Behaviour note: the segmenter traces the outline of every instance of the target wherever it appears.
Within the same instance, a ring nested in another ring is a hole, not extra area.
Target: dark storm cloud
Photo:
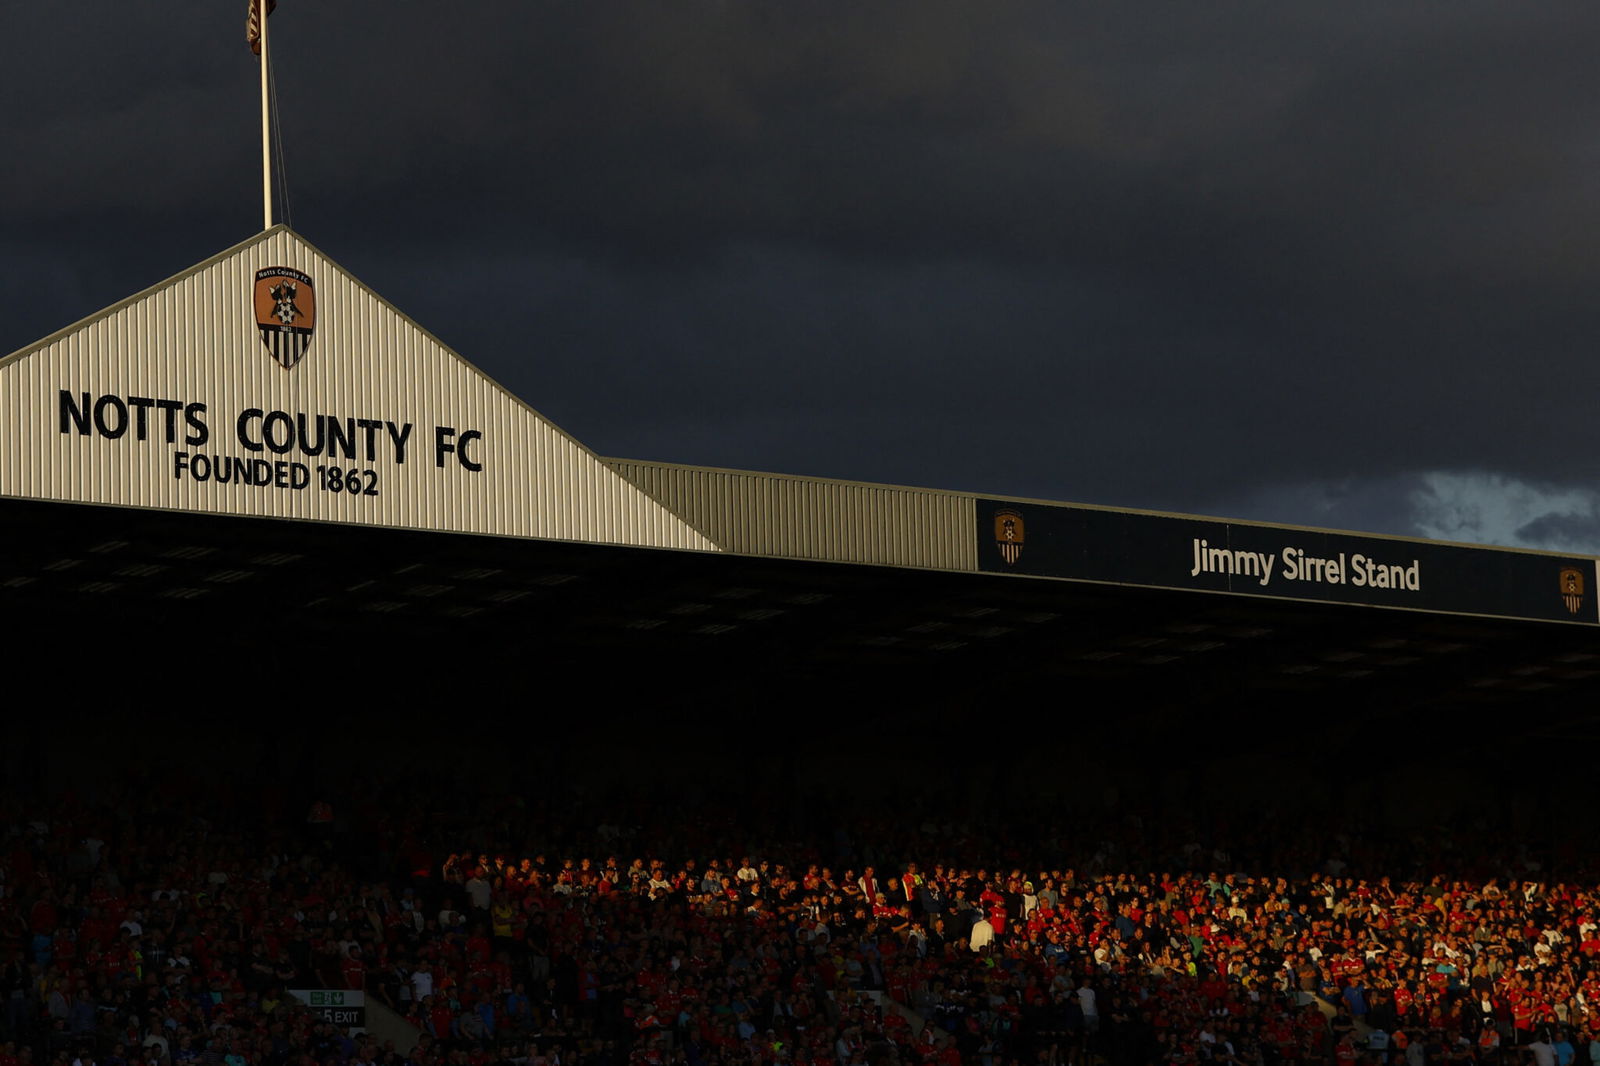
[[[1525,541],[1582,551],[1593,551],[1591,546],[1600,543],[1600,515],[1592,507],[1586,514],[1544,514],[1517,530],[1518,535]]]
[[[1455,486],[1592,486],[1600,450],[1585,401],[1600,383],[1594,360],[1600,108],[1600,10],[1580,4],[1119,5],[1109,12],[1050,2],[682,3],[285,3],[272,21],[294,225],[312,241],[601,453],[1173,509],[1233,507],[1251,517],[1406,532],[1430,529],[1429,476],[1459,473]],[[3,348],[18,346],[247,235],[256,225],[255,75],[242,39],[242,4],[194,3],[77,13],[35,4],[13,16],[30,48],[7,72],[12,139],[27,162],[6,176],[0,276],[26,295]],[[1508,536],[1572,537],[1530,513]]]

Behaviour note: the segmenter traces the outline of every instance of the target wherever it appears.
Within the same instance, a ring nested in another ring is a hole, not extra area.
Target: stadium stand
[[[803,811],[765,793],[720,802],[712,790],[680,787],[686,807],[662,808],[671,773],[597,799],[553,776],[549,788],[453,787],[407,776],[383,787],[347,780],[307,800],[298,785],[187,783],[181,767],[7,797],[0,921],[5,1066],[48,1062],[55,1066],[392,1066],[667,1063],[1231,1063],[1559,1061],[1600,1048],[1600,927],[1595,865],[1577,833],[1542,824],[1545,808],[1463,822],[1471,847],[1426,826],[1362,825],[1349,809],[1307,807],[1295,819],[1241,819],[1231,803],[1209,815],[1112,796],[1052,804],[1045,819],[917,792],[892,814],[871,798]],[[415,1025],[415,1046],[349,1031],[289,990],[357,991]]]

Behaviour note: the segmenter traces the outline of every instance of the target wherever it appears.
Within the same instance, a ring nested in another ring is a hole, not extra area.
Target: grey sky
[[[1600,9],[1586,3],[1064,4],[1050,0],[752,3],[283,0],[271,22],[295,229],[600,453],[1600,552],[1600,436],[1586,410],[1600,378],[1592,356],[1600,265]],[[11,295],[0,349],[9,351],[245,237],[259,227],[256,90],[240,2],[186,0],[162,5],[25,5],[7,15],[17,53],[5,71],[11,165],[0,184],[0,273]]]

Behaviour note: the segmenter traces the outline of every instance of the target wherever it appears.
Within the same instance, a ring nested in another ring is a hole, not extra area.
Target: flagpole
[[[265,0],[251,0],[257,9],[259,22],[262,150],[262,178],[264,230],[273,228],[272,184],[269,101],[268,20]]]

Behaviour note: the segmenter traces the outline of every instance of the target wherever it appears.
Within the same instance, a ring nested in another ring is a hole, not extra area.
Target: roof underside
[[[1589,629],[1095,584],[298,522],[3,500],[10,549],[0,570],[0,599],[35,624],[13,641],[15,661],[43,673],[80,678],[87,659],[104,675],[157,671],[195,685],[249,678],[256,695],[299,692],[309,671],[344,669],[376,698],[461,683],[509,683],[533,702],[547,697],[557,677],[669,709],[719,704],[896,708],[1009,708],[1005,713],[1111,717],[1128,729],[1141,719],[1220,710],[1263,718],[1337,713],[1342,736],[1359,738],[1363,721],[1382,721],[1389,737],[1439,728],[1437,713],[1471,716],[1527,707],[1517,731],[1530,737],[1571,739],[1599,736],[1600,652]]]

